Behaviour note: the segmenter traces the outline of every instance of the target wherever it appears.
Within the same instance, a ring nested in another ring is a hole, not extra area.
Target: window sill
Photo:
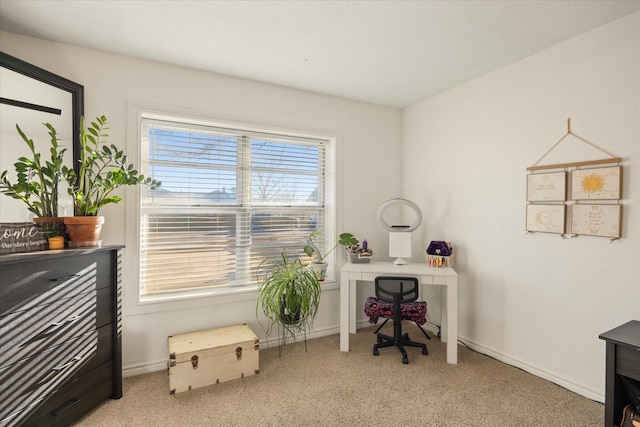
[[[257,290],[258,288],[256,284],[241,286],[224,286],[206,290],[199,293],[172,294],[164,296],[150,297],[146,297],[131,303],[130,310],[127,310],[127,314],[133,315],[182,310],[214,305],[239,303],[257,300]],[[339,283],[336,281],[328,281],[321,284],[322,291],[330,290],[339,288]]]

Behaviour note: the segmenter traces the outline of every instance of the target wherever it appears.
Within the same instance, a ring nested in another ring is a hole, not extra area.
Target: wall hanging
[[[620,203],[622,196],[622,172],[621,159],[572,132],[570,119],[567,119],[567,133],[547,151],[544,155],[528,168],[527,187],[526,232],[543,232],[560,234],[564,238],[569,224],[571,236],[585,235],[607,237],[613,241],[621,237],[621,223],[622,207]],[[602,159],[539,165],[542,160],[570,136],[581,144],[585,144],[604,154],[608,157]]]

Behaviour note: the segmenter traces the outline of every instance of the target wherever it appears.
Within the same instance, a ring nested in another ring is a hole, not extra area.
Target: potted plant
[[[75,216],[65,218],[65,224],[69,232],[71,240],[73,246],[95,246],[100,244],[99,236],[104,219],[100,214],[101,208],[108,204],[121,202],[122,198],[111,193],[121,186],[143,184],[149,185],[152,190],[160,186],[160,182],[140,174],[128,160],[124,152],[112,144],[108,145],[105,140],[108,135],[107,117],[99,116],[85,128],[84,117],[81,118],[80,131],[80,152],[79,167],[77,175],[74,169],[63,166],[63,175],[69,186],[68,191],[72,198]]]
[[[360,242],[350,233],[341,233],[338,240],[334,246],[323,255],[321,251],[317,240],[322,231],[316,230],[311,233],[307,239],[304,249],[306,255],[313,258],[315,254],[315,260],[311,262],[311,266],[317,274],[320,280],[324,280],[326,274],[327,266],[326,262],[324,260],[339,244],[347,247],[356,245]]]
[[[347,245],[346,250],[347,259],[349,263],[369,263],[372,256],[373,252],[368,246],[367,240],[362,240],[362,247],[357,243],[354,245]]]
[[[305,331],[310,328],[317,313],[321,294],[321,287],[317,276],[314,271],[308,268],[299,258],[290,259],[283,249],[279,258],[275,260],[264,260],[258,270],[258,299],[256,309],[257,317],[261,310],[267,320],[265,329],[267,338],[276,324],[283,328],[283,339],[280,343],[281,347],[286,339],[287,334],[294,338],[297,332]]]
[[[56,129],[50,123],[44,123],[50,137],[50,158],[45,160],[40,152],[36,152],[34,141],[28,137],[16,123],[17,132],[28,147],[31,153],[31,157],[20,157],[14,164],[16,175],[16,183],[9,179],[7,169],[0,174],[0,192],[15,199],[20,200],[26,204],[28,211],[35,215],[34,220],[44,231],[44,237],[49,238],[58,237],[57,242],[64,233],[63,218],[59,217],[59,205],[58,200],[60,183],[63,179],[63,157],[66,149],[59,149]]]

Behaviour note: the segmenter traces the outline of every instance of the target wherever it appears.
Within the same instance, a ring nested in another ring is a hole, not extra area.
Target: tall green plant
[[[63,172],[65,179],[69,185],[68,191],[73,200],[75,216],[98,216],[101,208],[107,204],[120,202],[122,198],[111,193],[120,186],[143,184],[149,185],[152,190],[160,186],[160,182],[140,174],[128,160],[124,152],[112,144],[108,145],[105,140],[108,136],[107,118],[103,115],[98,117],[85,128],[84,116],[81,118],[80,133],[80,157],[78,174],[71,168],[64,167]]]
[[[303,264],[299,258],[289,259],[284,249],[277,260],[266,260],[260,265],[258,276],[258,300],[256,308],[256,312],[258,319],[261,310],[267,320],[265,329],[268,338],[275,324],[280,324],[293,338],[296,333],[310,328],[314,320],[318,310],[321,292],[321,287],[315,272]]]
[[[29,148],[32,158],[20,157],[14,165],[17,177],[17,182],[13,182],[8,178],[6,169],[0,175],[0,192],[15,199],[20,200],[26,204],[28,211],[33,213],[37,217],[58,217],[58,198],[59,184],[62,178],[63,158],[66,149],[58,149],[58,142],[56,130],[50,123],[43,123],[47,127],[51,142],[50,153],[50,158],[42,163],[42,153],[36,152],[33,140],[27,137],[20,127],[16,125],[17,132]]]

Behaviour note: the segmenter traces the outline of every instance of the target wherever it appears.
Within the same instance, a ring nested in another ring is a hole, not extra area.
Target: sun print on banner
[[[572,171],[571,185],[572,189],[571,196],[572,200],[615,200],[620,199],[621,187],[621,165],[614,167],[585,169],[579,169]]]

